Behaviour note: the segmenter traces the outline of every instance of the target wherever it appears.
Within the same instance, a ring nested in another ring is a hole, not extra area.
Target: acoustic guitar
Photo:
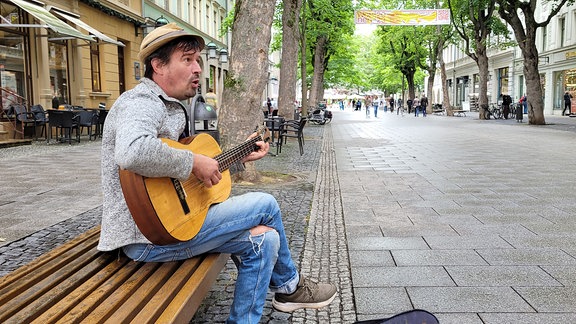
[[[186,181],[165,177],[145,177],[127,170],[120,170],[120,182],[127,205],[138,227],[145,237],[153,243],[159,245],[172,244],[192,239],[199,231],[203,224],[210,206],[225,200],[230,196],[231,188],[230,166],[259,148],[255,143],[259,141],[267,141],[269,137],[268,129],[264,129],[259,135],[228,151],[222,152],[217,142],[209,134],[201,133],[192,138],[184,138],[179,142],[168,139],[160,139],[171,147],[189,151],[211,157],[218,161],[222,178],[218,184],[208,188],[202,182],[192,175]]]

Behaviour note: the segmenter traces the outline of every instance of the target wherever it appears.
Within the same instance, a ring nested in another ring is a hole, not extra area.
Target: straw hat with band
[[[173,22],[155,29],[146,36],[143,40],[140,47],[140,51],[138,55],[141,62],[144,62],[146,58],[158,49],[169,42],[177,38],[184,37],[191,37],[196,39],[200,45],[199,52],[205,47],[205,42],[203,38],[197,35],[192,34],[186,31]]]

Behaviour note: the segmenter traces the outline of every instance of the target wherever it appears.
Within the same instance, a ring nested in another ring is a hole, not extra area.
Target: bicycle
[[[494,117],[494,119],[501,119],[502,117],[502,112],[500,106],[494,103],[490,103],[489,107],[484,112],[485,119],[488,120],[490,119],[490,116]]]
[[[515,119],[516,115],[517,109],[521,104],[517,103],[512,103],[510,106],[510,116],[509,114],[510,119]]]

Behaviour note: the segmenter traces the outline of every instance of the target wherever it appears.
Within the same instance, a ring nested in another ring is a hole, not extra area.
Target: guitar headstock
[[[262,141],[267,142],[270,140],[271,136],[271,134],[269,130],[266,126],[262,125],[263,126],[258,126],[255,131],[258,135]]]

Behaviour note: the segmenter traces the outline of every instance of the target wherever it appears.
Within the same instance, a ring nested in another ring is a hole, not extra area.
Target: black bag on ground
[[[407,311],[388,318],[370,320],[360,321],[355,322],[355,324],[439,324],[438,319],[431,313],[427,311],[423,310],[416,309],[416,310]]]

